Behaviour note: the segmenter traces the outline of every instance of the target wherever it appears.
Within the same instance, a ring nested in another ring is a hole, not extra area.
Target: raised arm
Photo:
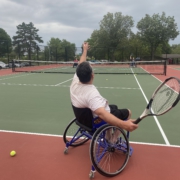
[[[88,42],[84,42],[83,45],[83,52],[79,62],[79,64],[85,61],[86,61],[87,52],[89,48],[89,46]]]

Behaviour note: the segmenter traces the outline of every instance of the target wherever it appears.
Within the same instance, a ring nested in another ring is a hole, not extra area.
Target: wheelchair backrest
[[[72,105],[75,116],[79,123],[84,125],[85,126],[86,126],[91,129],[93,128],[93,121],[92,123],[93,118],[92,111],[88,108],[78,108]]]

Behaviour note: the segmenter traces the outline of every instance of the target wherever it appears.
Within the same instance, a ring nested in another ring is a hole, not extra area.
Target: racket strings
[[[154,114],[162,114],[171,108],[174,103],[177,99],[179,95],[180,87],[179,82],[175,79],[171,79],[168,81],[160,87],[156,93],[156,94],[152,103],[152,106],[151,106],[154,112]]]

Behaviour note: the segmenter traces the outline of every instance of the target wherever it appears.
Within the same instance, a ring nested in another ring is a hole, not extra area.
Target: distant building
[[[170,59],[175,58],[180,58],[180,54],[162,54],[162,58],[166,58],[167,59],[172,58]]]
[[[166,62],[169,64],[179,64],[180,63],[179,58],[180,60],[180,54],[162,54],[162,58],[169,60]]]

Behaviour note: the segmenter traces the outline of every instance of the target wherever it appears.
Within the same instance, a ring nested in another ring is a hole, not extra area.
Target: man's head
[[[93,72],[91,67],[89,63],[90,62],[85,61],[85,62],[80,63],[77,68],[76,71],[76,73],[80,81],[80,82],[85,83],[91,82],[90,81],[92,77],[92,72]]]

